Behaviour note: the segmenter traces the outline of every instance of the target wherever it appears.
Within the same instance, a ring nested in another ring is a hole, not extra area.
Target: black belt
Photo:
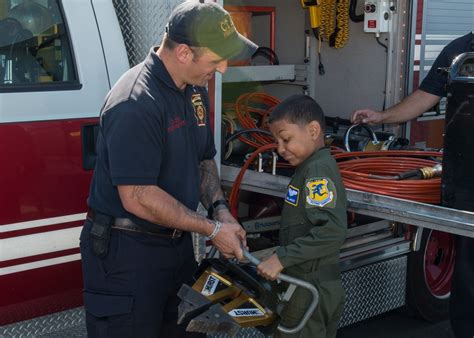
[[[108,216],[110,220],[109,224],[112,224],[112,228],[122,230],[143,233],[156,236],[163,237],[170,239],[175,239],[179,238],[183,235],[183,231],[176,229],[168,229],[160,228],[152,226],[146,227],[134,223],[131,219],[127,218],[115,218]],[[90,208],[87,214],[87,219],[93,222],[95,219],[96,212]]]

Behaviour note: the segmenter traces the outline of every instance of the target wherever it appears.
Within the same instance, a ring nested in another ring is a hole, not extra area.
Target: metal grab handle
[[[354,124],[346,130],[344,137],[344,145],[347,151],[349,152],[353,151],[350,149],[349,138],[350,140],[350,135],[353,129],[360,127],[368,131],[372,140],[373,145],[374,144],[378,144],[379,142],[375,133],[374,130],[367,125],[365,124]]]
[[[289,328],[282,325],[278,325],[278,330],[284,333],[289,334],[293,334],[301,331],[315,310],[318,304],[319,300],[319,293],[315,286],[307,282],[281,273],[277,277],[277,279],[306,289],[310,291],[312,295],[312,300],[305,313],[302,318],[300,323],[294,327]],[[262,262],[259,259],[252,255],[246,250],[243,250],[244,257],[250,261],[253,264],[257,266]]]

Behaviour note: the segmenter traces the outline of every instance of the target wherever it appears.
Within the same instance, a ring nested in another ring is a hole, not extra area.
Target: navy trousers
[[[458,236],[456,239],[456,252],[454,273],[452,282],[450,304],[450,319],[453,330],[457,338],[474,338],[474,238]]]
[[[86,221],[80,237],[84,286],[84,304],[86,312],[86,324],[89,338],[122,337],[137,337],[141,338],[154,337],[205,337],[204,335],[187,333],[184,327],[176,325],[179,300],[176,294],[183,282],[192,285],[192,276],[197,266],[194,258],[191,235],[187,233],[177,240],[139,233],[113,229],[108,254],[102,259],[92,253],[89,235],[92,222]]]

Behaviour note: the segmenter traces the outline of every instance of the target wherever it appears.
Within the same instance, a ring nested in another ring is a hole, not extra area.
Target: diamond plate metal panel
[[[83,308],[77,308],[60,312],[45,316],[40,317],[25,321],[0,327],[0,337],[82,337],[86,337],[85,324],[85,314]]]
[[[403,306],[405,302],[406,279],[407,273],[407,256],[402,256],[398,258],[366,266],[342,274],[342,282],[346,292],[346,301],[343,315],[338,326],[340,327],[346,326],[391,310]]]
[[[162,0],[158,1],[154,0],[113,0],[113,2],[126,47],[130,66],[134,66],[145,58],[151,47],[160,43],[170,14],[174,7],[184,0]]]
[[[259,338],[272,337],[270,336],[266,336],[264,335],[259,331],[255,329],[249,328],[245,328],[247,329],[241,329],[237,336],[237,338]],[[223,334],[220,334],[216,335],[207,335],[208,338],[229,338],[229,335]]]

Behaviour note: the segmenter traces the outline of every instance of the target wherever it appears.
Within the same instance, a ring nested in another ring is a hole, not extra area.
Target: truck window
[[[58,0],[0,0],[0,91],[43,90],[52,86],[59,89],[67,84],[77,83],[77,75],[75,70],[66,28],[59,5]]]

